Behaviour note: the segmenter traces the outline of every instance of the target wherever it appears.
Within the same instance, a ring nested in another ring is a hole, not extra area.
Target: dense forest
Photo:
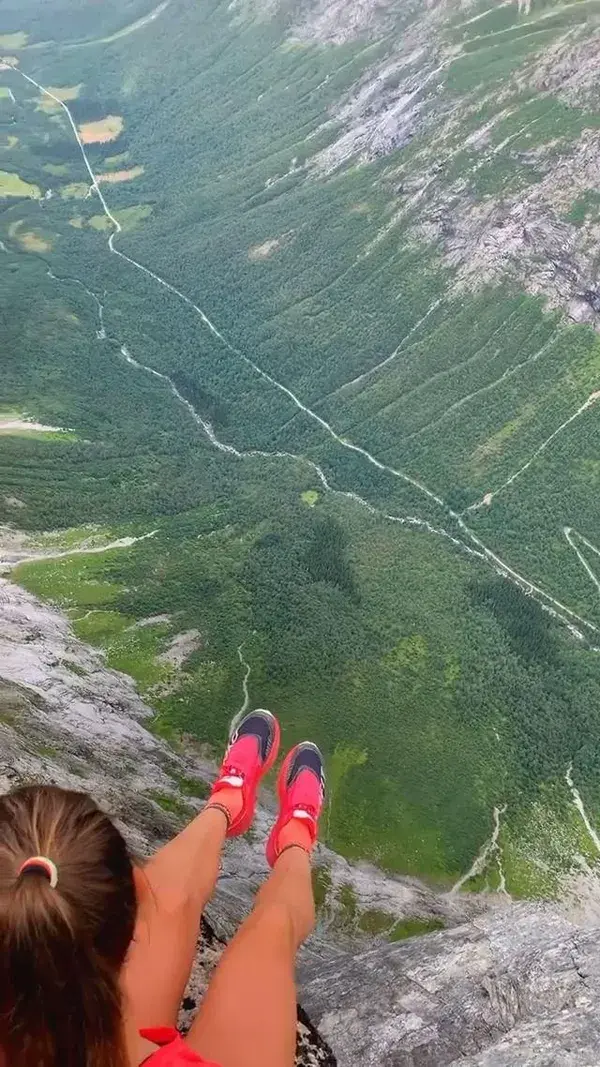
[[[326,750],[332,790],[325,835],[340,851],[451,885],[491,834],[494,808],[503,808],[502,857],[508,887],[513,894],[554,894],[578,853],[594,859],[564,779],[571,761],[590,812],[600,812],[600,661],[597,655],[600,438],[594,396],[600,381],[600,344],[591,326],[575,325],[508,277],[466,291],[411,207],[390,226],[407,187],[440,146],[431,126],[387,155],[329,169],[316,162],[339,138],[343,119],[337,105],[390,44],[384,37],[323,44],[290,36],[295,11],[283,4],[277,18],[255,18],[243,4],[234,19],[229,3],[177,0],[140,27],[152,5],[91,6],[71,0],[49,17],[47,4],[17,9],[0,0],[0,39],[28,74],[66,102],[121,231],[114,245],[181,291],[196,307],[107,249],[112,223],[103,210],[64,109],[13,70],[0,72],[0,244],[3,411],[27,415],[64,433],[0,435],[0,521],[18,526],[43,545],[46,530],[84,542],[89,533],[151,535],[130,549],[23,565],[13,577],[67,609],[79,636],[105,647],[111,664],[132,674],[155,711],[154,728],[171,737],[190,733],[217,747],[240,702],[244,662],[251,666],[251,700],[279,712],[289,741],[312,735]],[[477,34],[450,20],[445,32],[462,53],[449,67],[443,90],[457,115],[436,172],[450,190],[468,185],[475,204],[540,179],[521,157],[520,128],[532,124],[528,151],[597,128],[600,114],[536,96],[511,76],[521,62],[576,17],[563,11],[539,32],[522,38],[515,5],[478,4]],[[159,658],[174,635],[193,630],[202,637],[179,671]],[[476,164],[467,134],[496,119],[487,166]],[[575,227],[598,207],[591,197],[569,205]],[[491,62],[478,43],[485,33],[503,35]],[[486,884],[499,884],[496,855]]]

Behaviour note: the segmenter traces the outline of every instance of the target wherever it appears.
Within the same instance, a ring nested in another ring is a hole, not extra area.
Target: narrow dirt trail
[[[501,819],[507,809],[506,803],[500,807],[495,806],[493,810],[493,829],[491,837],[485,842],[469,869],[455,884],[450,891],[450,895],[455,895],[473,878],[483,873],[491,860],[496,857],[500,880],[499,892],[508,896],[505,877],[503,868],[501,847],[499,843],[499,837],[501,829]]]
[[[244,673],[242,681],[243,703],[238,714],[241,716],[245,715],[249,708],[250,703],[249,688],[249,681],[251,674],[251,665],[245,660],[243,652],[245,643],[242,643],[237,650],[238,657]]]
[[[495,497],[508,488],[528,470],[557,437],[582,415],[592,407],[600,398],[600,390],[593,391],[585,402],[548,437],[534,452],[528,461],[514,473],[497,489],[491,492],[487,492],[482,500],[478,501],[465,510],[469,512],[477,510],[484,506],[489,506]]]
[[[401,439],[405,442],[412,440],[424,433],[436,428],[451,415],[470,402],[498,387],[528,366],[537,362],[555,342],[560,334],[560,329],[535,353],[527,359],[504,371],[500,377],[473,391],[451,404],[443,413],[430,422],[425,424],[417,430]]]
[[[251,665],[246,660],[244,654],[245,640],[237,647],[237,655],[243,671],[242,684],[243,703],[231,720],[229,732],[230,736],[234,733],[243,717],[248,712],[250,705],[249,681],[252,673]]]
[[[585,826],[587,833],[599,854],[600,854],[600,838],[593,826],[587,814],[580,794],[574,783],[572,775],[573,767],[572,761],[568,767],[565,776],[566,781],[572,796],[573,802],[578,811]]]
[[[575,552],[580,562],[600,594],[600,581],[590,565],[581,551],[574,542],[574,537],[578,538],[591,552],[600,558],[600,550],[579,532],[571,527],[565,526],[563,530],[564,535],[569,545]]]
[[[139,536],[128,536],[117,539],[103,545],[77,547],[61,550],[40,551],[21,555],[17,549],[12,554],[17,558],[6,560],[0,559],[0,572],[5,572],[23,564],[52,560],[57,560],[74,556],[102,554],[113,550],[130,548],[135,544],[157,535],[158,529]]]
[[[401,340],[394,351],[387,357],[379,363],[353,379],[343,384],[322,399],[325,400],[332,398],[345,390],[358,385],[377,374],[385,367],[394,361],[403,350],[407,342],[436,310],[443,302],[439,298],[417,322]]]
[[[595,633],[600,633],[600,628],[571,609],[515,570],[484,544],[478,536],[468,527],[461,515],[456,512],[434,491],[418,479],[379,460],[366,449],[342,436],[324,419],[302,402],[296,394],[228,341],[203,310],[189,297],[152,270],[115,247],[115,239],[122,231],[122,226],[110,209],[92,168],[71,112],[66,104],[42,85],[18,68],[13,71],[50,98],[65,112],[80,149],[85,166],[104,211],[114,229],[107,242],[110,252],[129,264],[178,298],[199,315],[203,324],[225,349],[253,370],[255,374],[289,399],[302,412],[313,421],[342,448],[360,455],[372,466],[408,484],[435,504],[457,524],[465,539],[456,537],[418,517],[389,516],[354,493],[333,489],[321,468],[308,458],[285,452],[268,453],[261,451],[240,452],[232,446],[218,441],[210,424],[199,415],[188,401],[181,395],[169,377],[134,360],[124,346],[121,350],[128,363],[155,376],[169,386],[172,393],[188,410],[207,435],[212,444],[222,452],[238,457],[286,458],[309,465],[326,489],[356,501],[373,513],[396,522],[417,527],[443,536],[472,555],[485,558],[495,571],[538,600],[547,611],[567,626],[574,635],[583,640],[583,634],[577,628],[576,623]]]

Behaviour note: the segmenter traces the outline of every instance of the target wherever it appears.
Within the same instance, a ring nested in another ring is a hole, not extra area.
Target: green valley
[[[11,51],[1,70],[0,253],[3,366],[1,407],[63,432],[0,435],[0,522],[27,539],[11,578],[66,610],[77,636],[105,649],[109,665],[131,674],[155,712],[153,729],[174,740],[189,735],[217,749],[242,700],[245,672],[252,702],[277,711],[289,742],[312,736],[326,751],[331,782],[325,836],[339,852],[450,887],[507,891],[516,896],[558,896],[573,873],[598,861],[598,851],[573,801],[578,788],[591,821],[600,816],[600,429],[600,362],[596,176],[600,153],[600,91],[586,67],[587,47],[600,35],[600,3],[431,3],[389,0],[353,22],[346,3],[176,0],[156,8],[131,0],[117,10],[70,0],[60,17],[31,2],[20,11],[0,0],[0,40]]]

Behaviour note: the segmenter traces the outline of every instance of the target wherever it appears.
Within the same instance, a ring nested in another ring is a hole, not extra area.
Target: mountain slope
[[[110,538],[159,532],[127,551],[23,566],[16,578],[70,609],[78,634],[107,648],[112,663],[134,674],[164,731],[190,731],[215,744],[236,703],[241,654],[252,669],[253,698],[280,711],[290,741],[310,732],[327,749],[334,784],[327,834],[343,852],[453,885],[473,869],[472,883],[537,896],[560,893],[574,866],[594,863],[598,854],[565,778],[569,765],[589,814],[599,810],[599,744],[597,431],[599,350],[595,330],[596,2],[564,4],[214,4],[174,0],[166,7],[97,16],[76,6],[58,13],[52,30],[0,3],[0,30],[30,35],[11,45],[18,69],[3,72],[7,172],[51,198],[5,197],[2,215],[9,334],[6,403],[72,433],[69,439],[3,437],[3,519],[34,532],[95,522]],[[158,659],[177,635],[196,631],[202,638],[177,674]],[[109,210],[104,212],[61,99],[68,105]],[[155,615],[166,620],[132,640],[132,622]],[[111,214],[123,229],[111,242],[131,260],[110,254]]]

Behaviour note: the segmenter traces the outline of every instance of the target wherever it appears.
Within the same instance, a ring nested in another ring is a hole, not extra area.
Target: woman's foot
[[[277,719],[267,710],[257,709],[244,717],[231,735],[218,778],[213,787],[206,807],[222,810],[228,819],[227,837],[237,836],[247,832],[254,818],[258,788],[262,779],[272,767],[277,757],[280,744],[280,728]]]
[[[283,764],[278,781],[280,808],[279,816],[267,843],[267,858],[271,868],[285,849],[297,846],[310,854],[313,850],[318,834],[318,821],[323,806],[325,793],[325,779],[322,756],[318,747],[310,742],[303,742],[291,750]]]

